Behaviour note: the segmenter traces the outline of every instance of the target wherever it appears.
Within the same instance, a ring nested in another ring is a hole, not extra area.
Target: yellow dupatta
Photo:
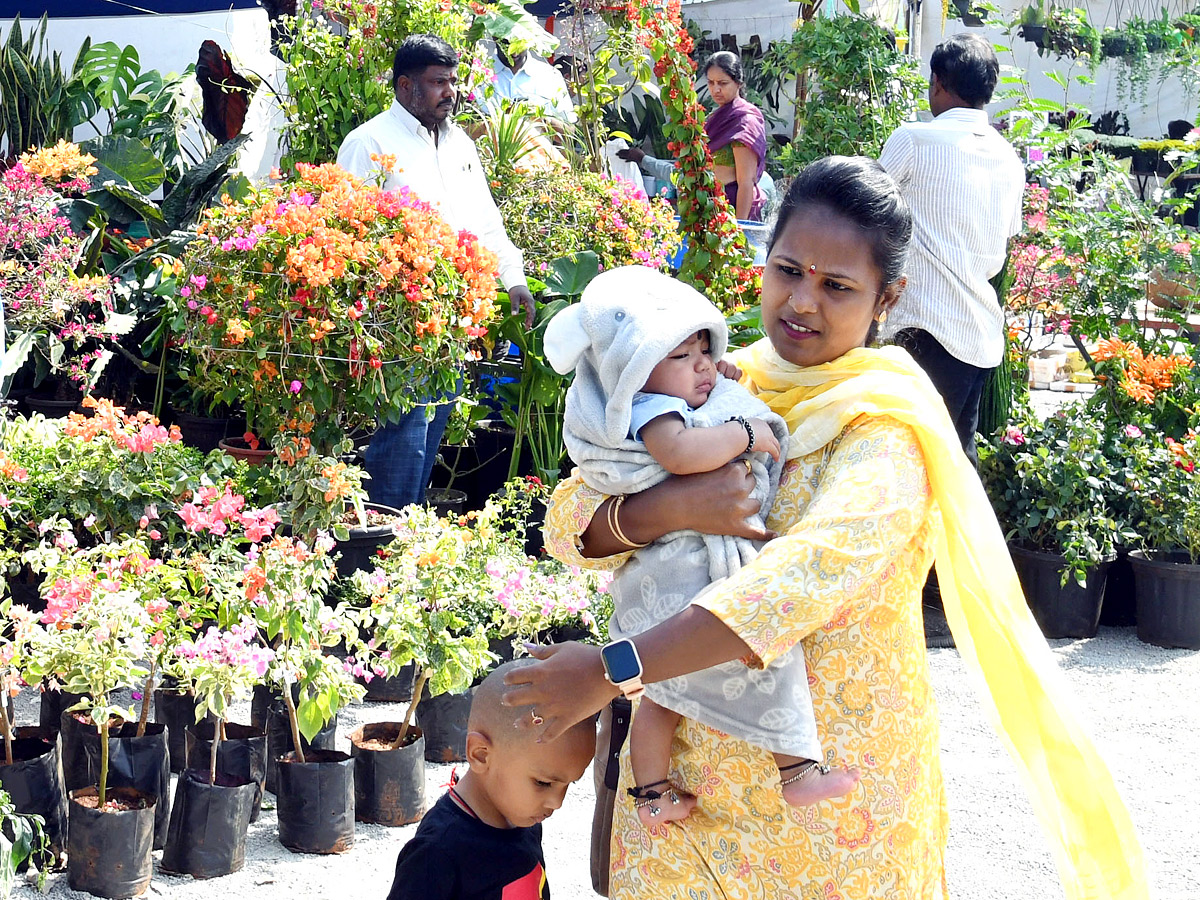
[[[946,617],[967,670],[975,680],[995,728],[1013,759],[1041,826],[1049,838],[1067,900],[1142,900],[1149,897],[1142,849],[1128,813],[1108,769],[1072,711],[1072,696],[1027,606],[1000,529],[978,476],[965,456],[944,404],[927,376],[903,349],[855,349],[831,363],[805,368],[789,364],[765,339],[735,356],[759,397],[786,421],[791,432],[788,458],[802,457],[828,444],[852,421],[861,416],[889,416],[911,427],[920,441],[934,498],[945,523],[936,547],[936,569]]]

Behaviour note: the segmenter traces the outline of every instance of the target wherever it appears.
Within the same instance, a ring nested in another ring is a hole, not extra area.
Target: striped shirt
[[[906,123],[893,133],[882,150],[880,162],[893,177],[913,212],[914,230],[908,265],[906,290],[886,321],[885,339],[908,327],[926,330],[956,359],[983,369],[998,366],[1004,351],[1004,315],[989,281],[1004,265],[1008,238],[1021,231],[1024,171],[1016,152],[990,124],[983,109],[952,108],[928,123]]]

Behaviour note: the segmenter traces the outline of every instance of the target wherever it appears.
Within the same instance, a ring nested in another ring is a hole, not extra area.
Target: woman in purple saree
[[[709,57],[704,66],[709,90],[718,108],[706,119],[705,128],[717,178],[724,187],[726,195],[739,220],[761,221],[766,197],[759,183],[765,168],[767,141],[764,117],[761,110],[740,96],[744,78],[741,62],[737,55],[728,51],[720,51]]]

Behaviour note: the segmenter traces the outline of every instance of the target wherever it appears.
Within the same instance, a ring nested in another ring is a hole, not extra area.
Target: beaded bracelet
[[[752,425],[745,417],[738,415],[730,418],[727,422],[735,422],[741,425],[746,431],[748,438],[748,444],[746,450],[749,451],[753,449],[755,444],[755,433]]]

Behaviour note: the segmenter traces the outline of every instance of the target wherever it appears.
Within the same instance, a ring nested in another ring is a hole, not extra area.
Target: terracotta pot
[[[218,447],[229,455],[237,459],[245,460],[249,465],[261,465],[268,462],[270,458],[274,455],[274,451],[270,449],[251,449],[243,438],[227,438],[219,442]]]

